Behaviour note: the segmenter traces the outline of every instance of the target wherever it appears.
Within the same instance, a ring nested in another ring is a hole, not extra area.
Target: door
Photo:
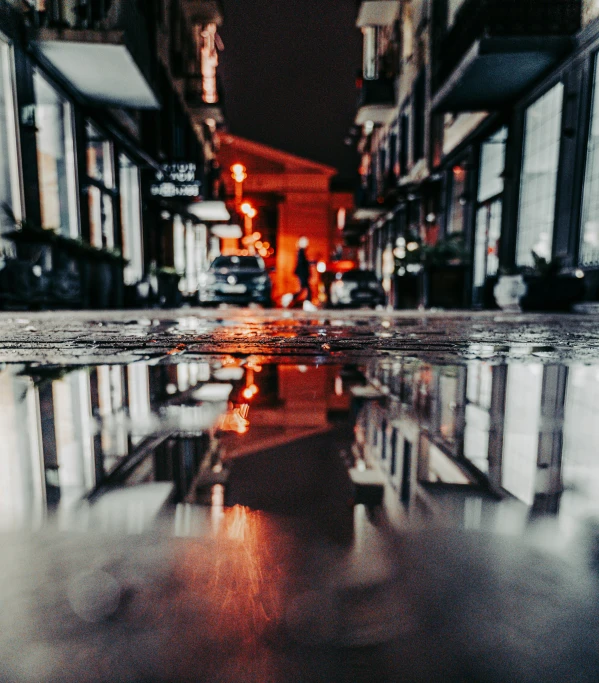
[[[477,214],[474,256],[473,302],[475,306],[485,306],[484,288],[487,278],[497,275],[499,266],[499,243],[501,232],[502,206],[502,198],[496,198],[480,205]]]

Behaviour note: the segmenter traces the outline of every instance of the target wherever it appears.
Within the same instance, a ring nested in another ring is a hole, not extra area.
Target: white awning
[[[203,221],[218,221],[220,222],[229,220],[231,217],[224,202],[220,201],[206,201],[189,204],[187,210],[188,212]]]
[[[386,125],[391,124],[397,111],[395,105],[383,104],[375,104],[373,105],[366,105],[359,108],[355,118],[355,124],[359,126],[365,125],[367,121],[372,121],[373,124],[378,125]]]
[[[375,220],[381,216],[386,212],[386,209],[370,208],[360,208],[355,211],[352,217],[354,221]]]
[[[358,28],[370,26],[390,26],[399,17],[400,0],[363,0],[360,9],[356,24]]]
[[[212,227],[211,232],[213,235],[222,239],[240,239],[243,234],[241,227],[239,225],[229,224],[220,224]]]

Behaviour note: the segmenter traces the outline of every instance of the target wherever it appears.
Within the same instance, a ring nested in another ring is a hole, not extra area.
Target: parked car
[[[219,256],[212,263],[207,273],[200,276],[198,297],[200,304],[210,304],[229,303],[243,305],[255,303],[270,307],[272,286],[269,274],[261,257],[257,256]]]
[[[386,299],[384,290],[375,273],[371,271],[354,269],[343,273],[338,273],[330,288],[329,295],[329,304],[334,307],[359,307],[363,306],[374,307],[385,304]]]

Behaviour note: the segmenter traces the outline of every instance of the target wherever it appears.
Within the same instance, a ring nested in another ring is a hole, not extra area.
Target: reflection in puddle
[[[135,508],[156,515],[165,505],[183,503],[241,505],[293,515],[320,498],[330,506],[317,514],[331,518],[336,505],[346,511],[342,498],[352,497],[348,471],[367,470],[384,486],[386,515],[401,527],[438,524],[498,531],[524,531],[529,522],[543,515],[558,520],[561,531],[570,534],[577,523],[599,513],[599,466],[594,457],[599,441],[596,416],[599,410],[599,367],[527,363],[493,364],[479,359],[460,365],[432,365],[418,360],[378,361],[362,366],[263,365],[253,358],[242,360],[72,367],[8,366],[0,373],[0,491],[0,528],[7,529],[36,527],[55,512],[62,521],[100,503],[110,493],[112,508],[118,492],[124,501],[136,500]]]
[[[599,466],[595,455],[599,441],[599,367],[471,361],[461,365],[434,365],[417,360],[378,361],[360,366],[262,364],[255,358],[183,362],[82,367],[6,366],[0,373],[0,529],[7,531],[44,530],[43,534],[6,535],[0,573],[6,580],[0,594],[12,619],[0,631],[0,679],[27,680],[82,680],[73,648],[104,653],[96,680],[348,681],[406,681],[591,680],[596,667],[591,626],[596,618],[590,569],[593,545],[583,540],[599,510]],[[13,654],[11,638],[22,632],[31,651],[42,653],[35,663]],[[45,595],[38,609],[18,596]],[[575,548],[583,561],[577,566],[565,555]],[[555,633],[572,632],[556,648]]]

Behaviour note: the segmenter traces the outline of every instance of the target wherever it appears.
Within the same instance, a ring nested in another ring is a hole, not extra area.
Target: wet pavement
[[[0,333],[0,681],[34,683],[84,681],[352,682],[405,681],[587,682],[599,680],[599,322],[594,317],[485,314],[294,313],[222,310],[208,312],[189,311],[74,314],[2,314]]]

